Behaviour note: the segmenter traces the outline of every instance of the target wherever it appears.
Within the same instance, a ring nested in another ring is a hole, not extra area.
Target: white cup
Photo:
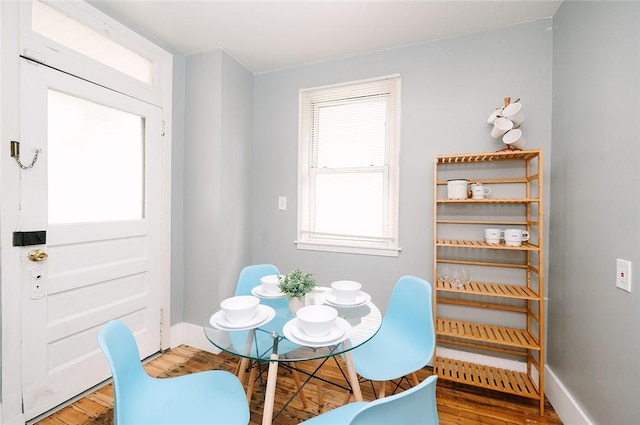
[[[472,199],[484,199],[484,197],[490,195],[491,193],[491,189],[483,184],[484,183],[473,183],[471,185]]]
[[[502,116],[502,108],[498,108],[492,112],[487,121],[489,125],[490,124],[492,125],[495,123],[496,119]]]
[[[296,313],[299,325],[303,332],[309,336],[314,337],[321,337],[326,335],[330,332],[331,327],[338,315],[337,310],[329,306],[323,305],[311,305],[300,308]]]
[[[522,109],[522,104],[518,102],[510,104],[504,108],[502,112],[502,116],[512,121],[515,127],[519,126],[524,122],[525,118]]]
[[[362,285],[359,282],[346,280],[342,280],[340,281],[336,281],[331,283],[331,287],[335,296],[338,301],[345,303],[351,303],[355,301],[357,296],[360,294],[360,290]]]
[[[504,134],[503,139],[503,143],[509,147],[515,149],[522,150],[526,146],[526,142],[524,138],[520,129],[513,129]]]
[[[504,117],[500,117],[495,120],[494,125],[491,131],[491,135],[494,139],[498,139],[502,137],[505,133],[512,129],[514,125],[512,121]]]
[[[502,232],[504,232],[504,238],[506,246],[520,246],[523,241],[528,241],[530,236],[529,232],[525,230],[519,229],[506,229]]]
[[[246,295],[242,295],[240,296],[236,296],[223,300],[220,305],[224,316],[228,322],[235,323],[244,323],[250,321],[256,313],[261,300],[257,297]]]
[[[264,293],[269,294],[276,294],[280,293],[278,275],[267,275],[260,278],[262,289]]]
[[[486,243],[491,244],[499,244],[501,239],[502,231],[501,229],[491,228],[486,228],[485,231],[485,239]]]
[[[447,195],[448,199],[468,199],[468,180],[464,179],[452,179],[447,181]]]

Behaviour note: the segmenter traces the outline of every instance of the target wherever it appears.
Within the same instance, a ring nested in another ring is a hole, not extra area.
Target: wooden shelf
[[[534,381],[525,373],[457,360],[440,357],[435,358],[434,370],[440,379],[447,380],[492,390],[513,394],[537,400],[541,397]]]
[[[435,202],[444,204],[446,203],[457,204],[463,203],[464,204],[505,204],[524,204],[540,202],[540,198],[506,198],[498,199],[494,198],[474,199],[439,199]]]
[[[540,345],[536,337],[526,330],[522,329],[483,324],[481,323],[439,318],[435,320],[436,335],[473,341],[481,341],[481,342],[531,350],[540,350]]]
[[[489,244],[484,241],[466,240],[437,240],[435,246],[463,248],[472,248],[495,249],[515,250],[534,251],[539,250],[539,246],[525,242],[524,242],[519,246],[507,246],[503,241],[499,244]]]
[[[453,164],[498,161],[519,160],[528,160],[533,159],[539,156],[541,151],[539,150],[506,151],[502,151],[482,153],[453,154],[451,155],[439,155],[435,157],[436,164]]]
[[[436,290],[438,291],[488,296],[516,299],[531,300],[537,300],[539,297],[537,293],[530,288],[524,286],[504,284],[479,282],[472,281],[460,288],[456,288],[449,283],[445,283],[441,278],[436,281]]]
[[[544,196],[542,151],[538,149],[524,151],[504,150],[496,152],[437,155],[434,160],[433,196],[434,240],[433,278],[436,293],[434,298],[436,343],[434,367],[440,378],[539,400],[540,415],[544,415],[544,259]],[[448,199],[445,190],[451,176],[465,179],[470,184],[477,182],[492,186],[493,197],[481,199]],[[532,239],[517,246],[507,246],[504,242],[488,245],[479,233],[480,227],[499,228],[520,228],[530,233]],[[472,278],[512,283],[501,283],[474,281],[457,288],[439,278],[438,272],[447,264],[457,268],[468,268]],[[485,362],[493,366],[470,363],[454,358]],[[522,365],[512,363],[512,359],[523,359]],[[448,239],[444,237],[469,238],[473,240]],[[439,347],[446,349],[441,353],[448,358],[439,356]]]

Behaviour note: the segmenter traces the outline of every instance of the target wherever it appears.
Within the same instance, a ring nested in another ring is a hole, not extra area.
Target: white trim
[[[2,350],[1,354],[2,370],[0,416],[2,424],[25,424],[24,415],[22,411],[22,286],[14,283],[20,282],[21,270],[15,266],[20,263],[21,249],[12,245],[12,233],[16,228],[19,218],[15,200],[19,198],[19,184],[20,172],[13,159],[9,157],[8,148],[0,150],[0,194],[3,201],[0,205],[0,272],[2,312]],[[162,139],[162,218],[161,239],[162,247],[161,260],[162,268],[160,281],[162,297],[160,301],[164,311],[161,347],[168,347],[171,335],[170,317],[171,241],[171,180],[172,110],[173,56],[85,2],[65,0],[59,4],[96,22],[102,22],[111,30],[111,34],[119,33],[116,37],[124,37],[125,42],[132,50],[143,49],[146,57],[155,60],[157,69],[155,87],[150,86],[123,75],[116,78],[117,90],[127,87],[138,97],[162,108],[162,119],[165,123],[165,135]],[[3,148],[5,142],[20,139],[19,120],[19,70],[21,9],[26,2],[10,2],[0,1],[0,113],[0,133]],[[91,72],[103,79],[106,75],[102,65],[94,64],[87,66],[78,57],[68,58],[80,75]],[[60,55],[39,47],[34,53],[36,56],[44,51],[43,58],[50,65],[60,64]]]
[[[219,354],[221,351],[205,338],[203,327],[186,322],[182,322],[171,327],[171,349],[183,344],[208,352],[215,354]]]
[[[382,248],[358,246],[360,247],[353,246],[329,244],[325,244],[295,241],[297,249],[304,250],[334,252],[355,254],[372,255],[394,257],[398,257],[401,250],[400,248]]]
[[[549,366],[545,364],[545,394],[563,423],[573,425],[595,425],[595,422],[591,421],[572,395]]]

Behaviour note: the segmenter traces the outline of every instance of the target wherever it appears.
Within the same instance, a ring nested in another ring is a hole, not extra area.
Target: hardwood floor
[[[539,416],[537,402],[518,397],[447,382],[440,380],[436,389],[440,425],[514,425],[518,424],[541,425],[561,425],[562,423],[547,401],[544,416]],[[157,377],[167,377],[214,369],[234,371],[238,360],[224,353],[216,355],[185,346],[178,346],[144,365],[150,375]],[[37,425],[92,425],[113,424],[113,389],[108,385],[39,421]],[[325,411],[342,405],[349,395],[348,391],[322,382],[322,406],[318,405],[318,386],[313,379],[304,389],[308,405],[305,409],[300,397],[295,397],[279,416],[274,419],[273,425],[292,425],[314,416],[320,410]],[[290,372],[281,367],[279,371],[274,415],[295,390],[295,385]],[[260,425],[262,417],[262,392],[257,381],[250,405],[251,411],[251,425]],[[341,362],[329,361],[322,367],[320,375],[330,381],[347,385],[338,366]],[[369,383],[362,383],[362,390],[365,401],[374,399]],[[300,365],[302,370],[309,372],[316,366],[311,361]],[[427,367],[417,373],[420,380],[432,373]],[[390,393],[393,388],[390,383],[386,391]]]

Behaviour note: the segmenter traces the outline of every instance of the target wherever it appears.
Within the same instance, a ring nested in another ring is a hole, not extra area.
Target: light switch
[[[287,208],[287,198],[282,196],[278,198],[278,209],[281,210],[286,210]]]

